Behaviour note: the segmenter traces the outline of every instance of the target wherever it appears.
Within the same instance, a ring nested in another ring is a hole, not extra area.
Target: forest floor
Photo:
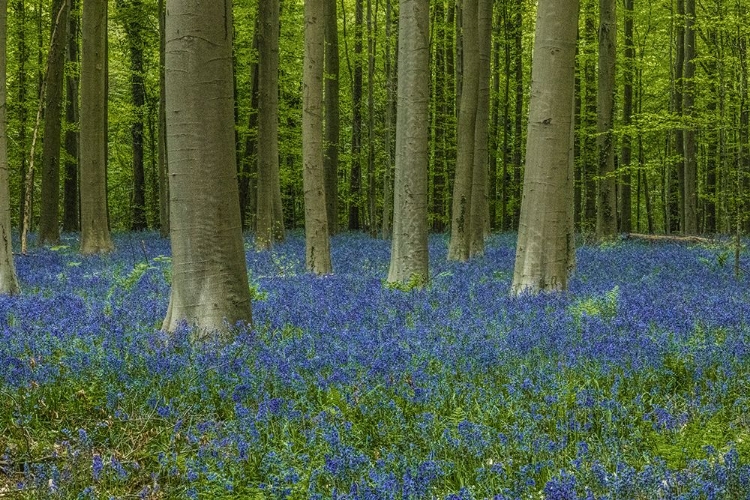
[[[0,497],[29,498],[498,498],[597,499],[750,498],[750,275],[734,276],[731,251],[722,246],[626,241],[577,249],[577,269],[567,293],[509,297],[516,235],[492,235],[485,256],[464,264],[446,262],[446,236],[431,236],[431,283],[426,289],[406,291],[385,286],[390,243],[350,233],[332,239],[334,275],[316,278],[304,272],[304,240],[298,233],[270,252],[255,252],[251,237],[245,240],[253,299],[254,328],[236,326],[232,342],[192,344],[186,328],[171,335],[158,331],[167,306],[171,268],[169,244],[154,234],[117,234],[114,255],[81,258],[72,235],[61,246],[15,257],[24,294],[0,300]],[[742,254],[743,269],[750,269],[750,257]]]

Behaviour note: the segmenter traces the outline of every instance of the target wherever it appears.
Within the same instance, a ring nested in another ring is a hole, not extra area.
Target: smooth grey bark
[[[77,71],[72,71],[66,77],[66,123],[67,127],[65,132],[64,147],[66,154],[64,163],[63,216],[63,231],[71,232],[80,230],[79,215],[79,177],[78,173],[79,163],[79,105],[78,101],[80,77]],[[68,21],[67,62],[72,65],[78,66],[79,42],[79,26],[76,2],[71,0]]]
[[[478,66],[477,108],[475,126],[475,137],[473,161],[471,220],[470,249],[470,256],[476,256],[484,254],[484,238],[488,232],[489,214],[488,191],[490,95],[492,24],[492,0],[478,0],[477,13],[477,21],[478,35],[477,44],[479,68]]]
[[[696,128],[694,122],[696,113],[695,106],[695,80],[696,34],[695,26],[696,14],[696,5],[695,0],[685,0],[684,62],[683,112],[688,121],[684,132],[684,180],[683,187],[684,225],[683,232],[690,235],[698,233],[697,194],[697,157]]]
[[[429,107],[430,90],[429,83],[429,0],[401,0],[399,14],[397,115],[393,239],[388,281],[421,287],[429,278],[428,253],[428,231],[427,208],[428,203]]]
[[[338,230],[338,174],[340,135],[340,85],[339,81],[340,69],[337,13],[336,0],[325,0],[325,155],[324,160],[327,216],[329,234],[335,234]]]
[[[478,29],[478,0],[464,0],[462,11],[462,62],[461,95],[457,131],[457,155],[453,191],[451,218],[451,232],[448,253],[448,260],[467,261],[470,255],[472,195],[474,160],[479,78]]]
[[[201,334],[225,330],[237,323],[251,321],[251,306],[239,209],[234,128],[234,102],[232,78],[232,0],[224,0],[220,3],[183,0],[167,0],[166,33],[166,73],[168,153],[170,161],[171,242],[173,265],[173,277],[169,306],[162,328],[172,332],[182,321],[195,326]]]
[[[599,37],[597,109],[597,145],[599,164],[599,178],[597,184],[597,218],[596,233],[599,238],[613,237],[617,231],[616,185],[614,153],[615,139],[613,131],[614,123],[614,114],[616,63],[616,0],[599,0],[600,16]]]
[[[305,218],[306,261],[307,269],[317,275],[332,273],[325,186],[324,149],[323,138],[323,91],[325,27],[324,0],[304,0],[304,25],[303,100],[302,127],[304,208]]]
[[[38,245],[54,245],[59,243],[60,237],[59,215],[61,139],[62,101],[64,84],[65,60],[69,5],[67,0],[54,0],[52,7],[52,31],[50,48],[48,57],[45,90],[45,112],[41,180],[41,208],[38,241]]]
[[[12,250],[9,181],[9,172],[7,152],[7,125],[6,104],[7,90],[6,86],[7,46],[7,0],[0,0],[0,294],[17,294],[20,290],[16,275]]]
[[[396,112],[395,108],[396,104],[395,93],[396,95],[394,72],[392,61],[392,0],[386,0],[385,27],[385,58],[386,99],[385,122],[385,170],[383,178],[383,210],[381,234],[383,238],[389,238],[392,232],[393,194],[394,145],[393,140],[395,125]]]
[[[635,49],[633,35],[633,12],[634,0],[624,0],[624,24],[625,58],[623,72],[624,85],[623,90],[623,124],[626,129],[622,137],[621,148],[622,181],[620,191],[620,230],[623,234],[632,232],[632,195],[631,185],[633,177],[631,173],[632,149],[632,137],[630,132],[627,128],[632,125],[633,105],[633,87],[636,68],[635,63]]]
[[[159,228],[161,237],[168,237],[170,232],[169,211],[169,188],[166,123],[166,107],[165,72],[166,32],[165,28],[166,14],[165,4],[164,0],[158,0],[158,5],[160,48],[160,66],[159,77],[160,81],[159,94],[158,159],[159,181],[159,218],[160,226]]]
[[[569,275],[574,265],[573,188],[573,132],[576,36],[578,19],[578,0],[539,0],[532,68],[532,82],[528,126],[526,164],[514,274],[511,291],[514,295],[567,289]]]
[[[283,240],[284,236],[283,218],[281,212],[281,195],[279,175],[279,149],[278,145],[279,109],[279,84],[278,80],[279,60],[280,7],[279,0],[263,0],[259,5],[260,30],[259,35],[259,98],[258,121],[258,176],[256,246],[262,250],[270,249],[273,243]]]
[[[111,252],[114,248],[108,227],[106,183],[107,153],[107,0],[87,0],[83,3],[82,24],[83,40],[81,78],[81,111],[80,192],[81,204],[81,253],[88,254]]]

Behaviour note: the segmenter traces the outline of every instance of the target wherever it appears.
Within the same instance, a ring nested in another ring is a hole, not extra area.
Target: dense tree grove
[[[610,238],[618,232],[707,234],[749,231],[750,149],[747,42],[750,35],[744,2],[677,0],[580,0],[576,29],[571,200],[575,231]],[[315,42],[305,46],[306,2],[238,0],[231,5],[233,118],[238,195],[242,228],[257,233],[256,244],[264,249],[283,239],[285,230],[305,226],[307,204],[315,203],[316,235],[345,228],[391,237],[401,204],[414,193],[399,194],[397,125],[410,107],[401,103],[399,28],[404,2],[389,0],[320,1],[315,14]],[[82,252],[106,252],[113,248],[108,231],[158,229],[168,235],[170,165],[164,85],[164,0],[22,1],[7,6],[8,167],[11,225],[38,232],[38,244],[58,244],[60,231],[82,230]],[[491,231],[518,230],[527,157],[528,112],[532,96],[531,69],[538,4],[529,0],[430,0],[426,120],[418,122],[427,137],[426,225],[431,231],[451,231],[449,259],[464,260],[483,252],[483,237]],[[304,67],[303,58],[314,47],[314,67]],[[303,149],[303,128],[313,149]]]

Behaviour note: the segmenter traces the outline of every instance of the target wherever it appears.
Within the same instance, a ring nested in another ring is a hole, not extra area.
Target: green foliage
[[[594,317],[600,317],[604,319],[611,320],[617,315],[619,298],[620,294],[619,286],[616,286],[602,296],[598,297],[590,297],[577,299],[568,309],[577,324],[580,324],[581,318],[585,316]]]

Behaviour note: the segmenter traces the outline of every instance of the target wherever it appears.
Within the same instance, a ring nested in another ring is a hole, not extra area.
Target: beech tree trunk
[[[304,166],[303,173],[305,215],[306,264],[309,271],[319,275],[332,273],[325,187],[324,151],[323,138],[323,86],[324,64],[325,22],[324,0],[305,0],[304,7],[305,24],[304,31],[305,46],[304,51],[303,87],[302,141]]]
[[[11,226],[8,159],[7,152],[6,77],[7,49],[7,0],[0,0],[0,294],[15,294],[20,292],[15,270],[11,241]]]
[[[397,115],[394,215],[392,248],[388,281],[417,286],[423,285],[429,279],[428,254],[428,222],[427,217],[428,191],[429,121],[429,41],[429,0],[401,0],[399,13]]]
[[[131,230],[136,231],[144,230],[148,226],[146,216],[146,188],[144,164],[144,132],[145,94],[143,36],[144,30],[142,15],[144,17],[142,0],[120,0],[119,5],[123,10],[125,28],[130,59],[130,81],[132,102],[134,111],[134,120],[131,126],[131,134],[133,158],[133,193],[131,209]]]
[[[597,218],[596,233],[598,238],[607,238],[615,235],[617,231],[616,180],[615,175],[615,157],[614,153],[615,139],[613,131],[614,121],[614,114],[616,47],[616,27],[615,0],[599,0],[600,15],[599,36],[599,53],[597,107],[597,131],[598,135],[597,146],[599,162],[599,175],[597,195]]]
[[[685,0],[684,65],[684,78],[683,111],[688,122],[684,134],[684,176],[683,193],[685,217],[683,232],[688,235],[697,234],[698,230],[697,195],[697,159],[696,128],[693,122],[696,114],[695,105],[695,82],[696,32],[694,27],[696,14],[696,7],[695,0]]]
[[[65,68],[65,56],[68,22],[68,0],[54,0],[52,7],[52,38],[47,63],[44,131],[42,165],[41,208],[38,241],[38,245],[57,245],[60,240],[59,211],[60,185],[60,169],[62,102]]]
[[[361,184],[362,114],[363,74],[362,64],[363,42],[363,0],[355,0],[354,50],[354,67],[352,97],[352,128],[351,161],[349,183],[349,200],[348,229],[353,232],[361,229],[360,212],[362,201]]]
[[[573,191],[573,129],[576,34],[578,22],[578,0],[540,0],[538,6],[532,69],[532,83],[528,127],[526,165],[514,275],[511,292],[515,295],[549,290],[554,291],[567,289],[569,275],[574,265]]]
[[[475,125],[475,137],[473,163],[470,250],[470,255],[475,256],[484,254],[484,238],[488,231],[489,208],[488,195],[489,141],[491,54],[492,32],[492,0],[478,0],[477,13],[477,48],[479,65],[478,70],[478,82],[477,109]]]
[[[278,74],[279,64],[279,38],[280,26],[279,22],[280,10],[279,0],[265,0],[259,3],[260,32],[259,41],[259,85],[258,160],[258,177],[256,245],[261,250],[270,248],[274,242],[283,240],[284,226],[281,210],[281,195],[279,173],[278,124],[279,90]]]
[[[79,217],[79,191],[78,187],[79,149],[79,107],[78,102],[79,82],[80,78],[77,72],[70,72],[66,78],[66,118],[67,128],[65,132],[64,148],[66,152],[66,157],[64,162],[63,231],[71,232],[80,230]],[[70,7],[68,34],[67,59],[69,64],[78,65],[79,26],[77,8],[75,0],[71,0]]]
[[[392,228],[393,200],[394,158],[393,132],[395,128],[396,111],[395,86],[396,85],[392,61],[392,5],[391,0],[386,0],[385,29],[385,68],[386,90],[385,131],[385,150],[386,160],[384,177],[383,200],[382,238],[387,238],[391,236]]]
[[[17,143],[20,151],[28,151],[28,141],[27,128],[28,120],[27,89],[27,78],[28,70],[26,64],[29,59],[29,48],[26,42],[26,4],[24,0],[19,0],[13,3],[14,20],[16,25],[16,33],[18,60],[18,66],[16,75],[18,92],[17,98],[18,122]],[[24,227],[25,215],[26,185],[25,181],[27,174],[27,154],[21,154],[19,164],[20,193],[18,210],[19,218],[19,232],[23,234],[28,229]]]
[[[326,204],[329,234],[333,235],[338,232],[338,174],[340,135],[340,123],[339,96],[340,90],[339,77],[340,71],[337,10],[336,0],[325,0],[325,141],[325,155],[324,159]]]
[[[635,50],[633,36],[633,8],[634,0],[624,0],[624,18],[625,60],[623,75],[624,82],[623,97],[623,126],[628,127],[632,125],[633,103],[633,83],[635,71]],[[621,156],[622,181],[620,191],[621,214],[620,219],[620,232],[629,233],[632,229],[632,201],[631,190],[632,176],[631,172],[632,148],[632,138],[630,133],[627,129],[622,137]]]
[[[83,4],[82,25],[83,41],[81,77],[81,149],[80,153],[81,215],[81,253],[88,254],[111,252],[114,248],[108,226],[106,173],[107,159],[107,0],[86,0]]]
[[[159,174],[159,210],[160,232],[160,237],[168,237],[170,232],[169,197],[169,185],[167,143],[166,118],[165,65],[166,39],[166,12],[164,0],[158,0],[158,9],[160,33],[160,69],[159,73],[160,81],[159,104],[159,131],[158,152]]]
[[[466,261],[470,257],[472,195],[474,159],[479,78],[478,21],[478,0],[464,0],[462,12],[463,72],[457,134],[458,145],[451,214],[451,233],[448,251],[448,260]]]
[[[168,0],[166,23],[166,67],[167,123],[170,171],[171,237],[173,265],[173,278],[169,306],[163,325],[164,330],[172,331],[183,321],[198,328],[200,335],[216,331],[223,331],[239,322],[251,322],[251,306],[239,209],[233,112],[232,59],[232,0],[201,2],[186,0]]]

